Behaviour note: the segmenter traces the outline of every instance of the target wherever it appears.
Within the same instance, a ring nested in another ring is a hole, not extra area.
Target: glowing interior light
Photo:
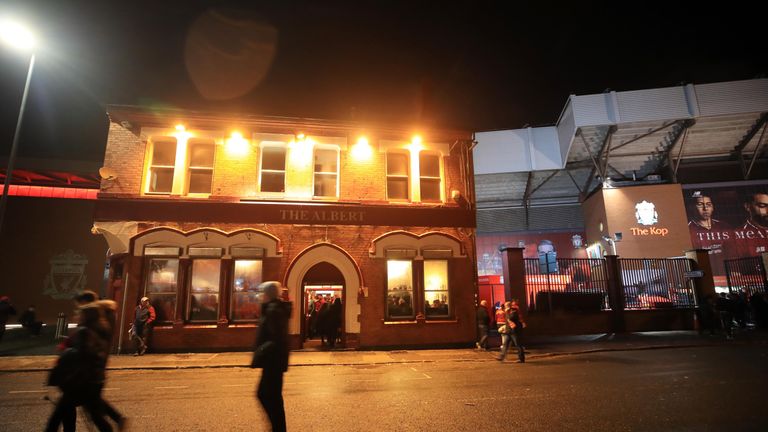
[[[244,139],[241,133],[237,131],[233,131],[226,143],[226,150],[230,155],[237,156],[245,156],[249,151],[249,145],[248,140]]]
[[[422,150],[422,137],[419,135],[414,135],[412,138],[410,145],[408,146],[412,153],[416,154],[420,151]]]
[[[354,159],[361,160],[367,160],[371,158],[372,154],[372,149],[366,136],[362,136],[358,138],[356,144],[352,148],[352,155]]]

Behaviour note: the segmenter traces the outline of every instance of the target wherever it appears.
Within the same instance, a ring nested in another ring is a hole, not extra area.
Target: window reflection
[[[221,261],[218,259],[195,259],[192,263],[192,273],[190,291],[190,302],[188,319],[191,321],[216,321],[218,312],[221,268]]]
[[[149,269],[148,278],[146,286],[146,294],[156,311],[156,320],[159,322],[165,322],[172,321],[175,315],[174,312],[176,307],[177,287],[179,261],[177,258],[169,259],[156,259],[149,259]]]
[[[241,320],[255,320],[259,318],[260,305],[257,288],[262,281],[262,273],[263,265],[261,260],[235,260],[235,266],[233,284],[232,289],[233,293],[232,320],[236,321]]]

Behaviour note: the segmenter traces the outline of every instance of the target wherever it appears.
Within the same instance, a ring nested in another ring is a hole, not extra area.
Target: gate
[[[605,259],[556,259],[556,265],[537,259],[524,259],[527,302],[529,311],[551,311],[555,309],[575,311],[597,311],[610,309],[607,292],[608,282]]]
[[[618,259],[626,309],[689,308],[695,308],[694,281],[684,274],[692,270],[692,260],[684,258],[660,259],[624,259]]]
[[[742,290],[750,297],[757,292],[768,292],[768,282],[766,279],[766,271],[760,256],[749,257],[725,260],[725,268],[727,281],[730,292],[738,292]]]

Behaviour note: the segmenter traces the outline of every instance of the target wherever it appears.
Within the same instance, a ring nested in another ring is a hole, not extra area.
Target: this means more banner
[[[726,286],[724,260],[758,255],[768,250],[768,181],[752,182],[717,184],[687,185],[683,186],[690,234],[694,247],[709,250],[716,286]]]

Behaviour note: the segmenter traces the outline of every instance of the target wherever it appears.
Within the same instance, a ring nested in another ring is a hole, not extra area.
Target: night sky
[[[618,91],[755,78],[768,72],[765,14],[754,9],[758,3],[731,2],[711,10],[700,2],[690,6],[633,2],[631,11],[621,2],[606,3],[572,2],[571,6],[523,6],[521,2],[371,1],[273,1],[227,2],[186,1],[26,0],[0,2],[0,15],[19,16],[35,29],[41,41],[19,151],[19,157],[102,160],[107,127],[104,104],[134,104],[227,112],[412,125],[422,130],[437,126],[467,129],[473,131],[547,125],[555,123],[569,94],[591,94],[610,89]],[[29,58],[0,46],[0,156],[9,152]]]

